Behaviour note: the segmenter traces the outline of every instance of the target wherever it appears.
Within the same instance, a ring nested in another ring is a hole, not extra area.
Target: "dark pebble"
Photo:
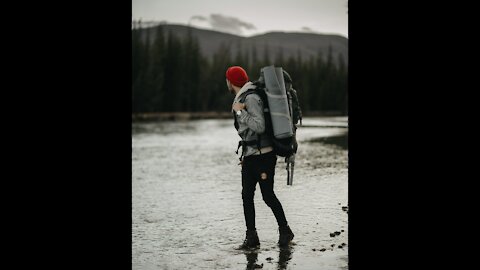
[[[344,247],[340,245],[339,244],[338,248],[341,249]]]
[[[343,228],[341,231],[342,232],[344,232]]]
[[[337,235],[340,235],[341,232],[337,231],[333,232]]]
[[[331,244],[331,247],[334,247],[335,245],[336,244]]]
[[[325,250],[327,249],[323,248],[319,250],[322,252],[327,251]]]
[[[314,249],[313,247],[312,251],[316,251],[315,247]]]
[[[343,211],[347,211],[348,209],[348,207],[347,206],[343,206],[342,209]]]
[[[343,243],[340,245],[345,246],[346,246],[346,243]]]
[[[269,261],[272,260],[274,259],[272,257],[269,257],[265,259]]]
[[[335,235],[335,233],[330,233],[330,237],[334,237]]]
[[[261,265],[257,264],[255,264],[254,268],[263,268],[263,262]]]

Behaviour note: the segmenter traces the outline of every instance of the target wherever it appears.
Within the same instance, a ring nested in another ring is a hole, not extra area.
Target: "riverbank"
[[[232,113],[223,111],[219,112],[209,111],[211,112],[159,112],[137,113],[132,113],[132,121],[135,122],[165,121],[184,121],[188,120],[209,119],[227,119],[232,117]],[[313,112],[304,113],[303,116],[306,117],[314,117],[337,116],[345,116],[341,112],[335,111],[311,111]]]

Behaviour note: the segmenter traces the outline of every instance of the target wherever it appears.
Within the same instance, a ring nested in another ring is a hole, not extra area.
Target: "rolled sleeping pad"
[[[286,95],[286,90],[284,78],[283,73],[283,71],[281,67],[275,67],[275,73],[276,75],[281,88],[285,90],[284,92]],[[287,102],[288,100],[288,95],[287,97]]]
[[[287,93],[287,88],[285,84],[285,79],[284,74],[285,74],[282,68],[280,67],[276,67],[275,70],[277,77],[280,81],[279,82],[283,90],[284,88],[287,95],[287,100],[288,108],[289,108],[288,112],[290,116],[290,121],[292,124],[292,129],[294,133],[296,131],[294,130],[293,129],[293,118],[292,111],[289,109],[292,108],[292,101],[291,97],[289,93]]]
[[[266,95],[268,100],[274,135],[276,139],[283,139],[293,137],[293,131],[292,122],[288,105],[288,98],[286,92],[284,81],[282,68],[275,68],[273,65],[262,68],[266,89]]]

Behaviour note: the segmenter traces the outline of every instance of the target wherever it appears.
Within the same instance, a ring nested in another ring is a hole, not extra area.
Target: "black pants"
[[[277,156],[272,152],[270,152],[265,154],[248,156],[244,158],[242,169],[242,195],[244,212],[247,229],[255,229],[255,219],[254,196],[257,182],[259,182],[263,199],[267,205],[271,208],[279,226],[287,226],[287,221],[281,204],[277,198],[273,190],[274,182],[274,176]]]

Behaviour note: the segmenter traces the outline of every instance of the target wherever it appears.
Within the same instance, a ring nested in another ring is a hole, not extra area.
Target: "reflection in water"
[[[285,270],[290,260],[292,259],[293,249],[291,246],[286,246],[288,247],[283,247],[279,248],[278,265],[278,270]],[[246,269],[252,269],[263,268],[263,263],[261,264],[257,264],[258,258],[258,254],[259,250],[257,249],[248,249],[250,250],[245,250],[244,253],[246,257],[247,263]]]
[[[280,248],[278,264],[278,268],[279,270],[283,270],[287,268],[286,267],[290,259],[291,260],[292,258],[293,250],[294,249],[289,246],[285,247]]]
[[[256,263],[258,259],[258,249],[254,250],[248,250],[243,253],[245,254],[247,261],[247,266],[246,268],[247,270],[252,269],[259,268],[263,267],[263,264],[261,265],[256,264]]]

